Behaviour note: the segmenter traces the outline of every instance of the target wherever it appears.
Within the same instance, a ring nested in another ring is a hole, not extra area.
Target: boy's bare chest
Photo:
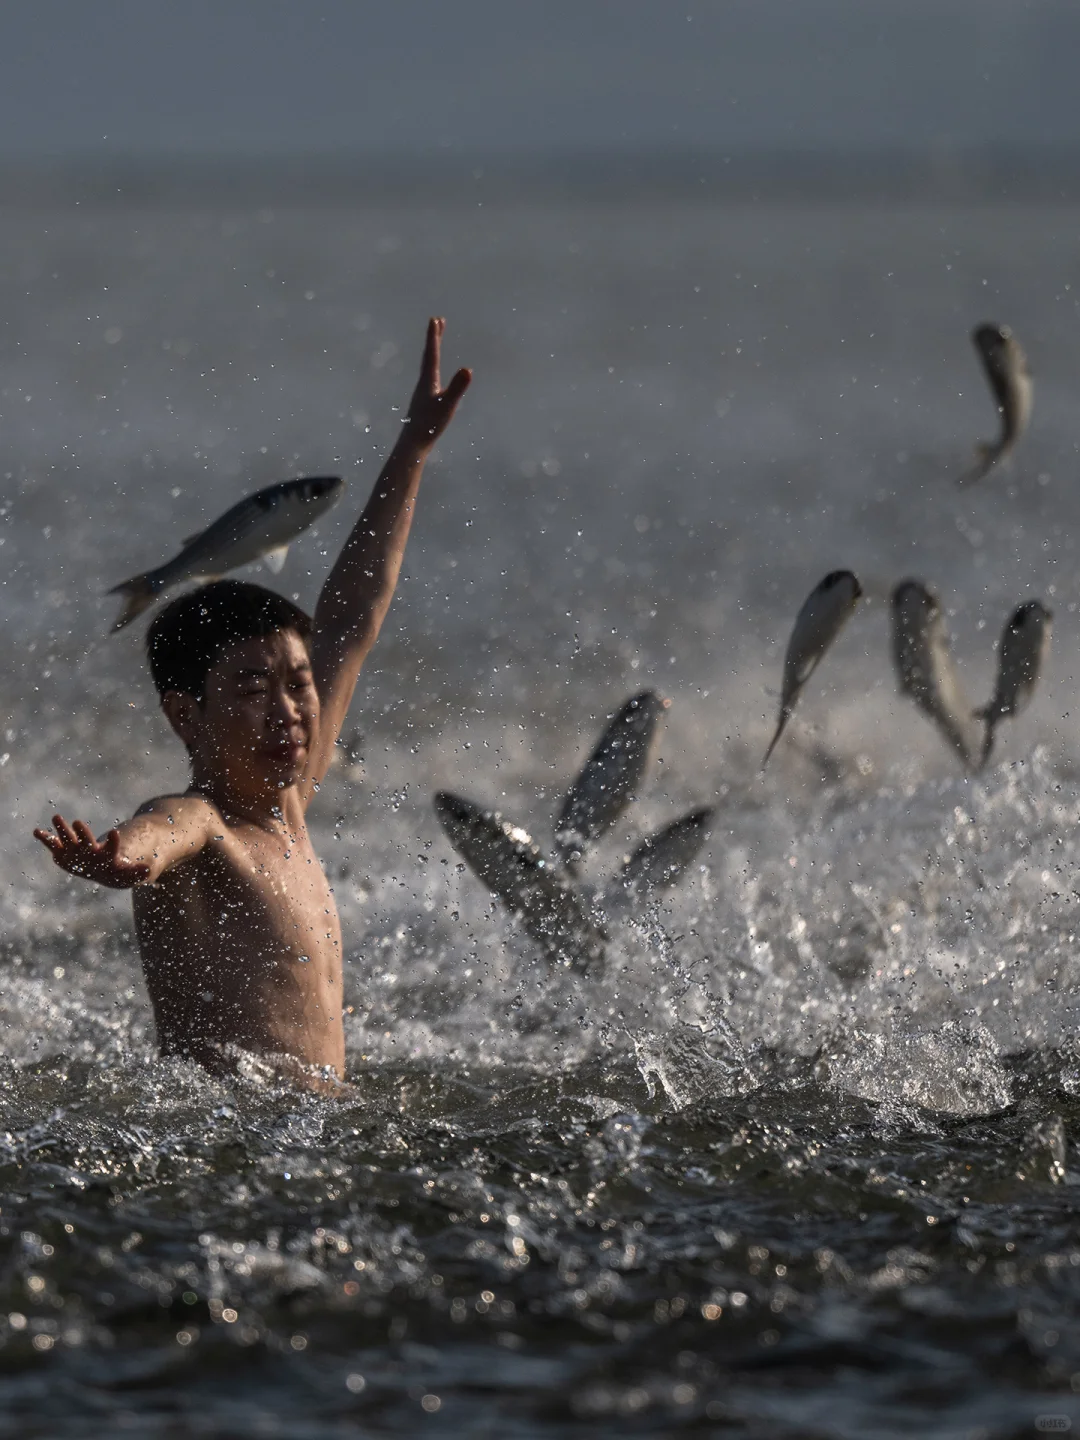
[[[226,826],[190,862],[173,867],[158,884],[135,892],[135,913],[146,977],[161,1033],[171,1046],[194,1034],[269,1052],[291,1054],[311,1064],[330,1064],[340,1071],[344,1060],[341,1026],[341,935],[333,895],[304,829],[270,834],[247,824]]]
[[[239,939],[257,934],[266,940],[269,932],[289,946],[310,950],[309,939],[318,939],[317,951],[328,942],[336,948],[340,942],[336,907],[330,887],[305,829],[269,834],[253,825],[241,824],[228,827],[188,866],[179,866],[167,876],[170,901],[184,910],[189,927],[207,928],[220,938]]]
[[[208,861],[218,872],[218,884],[222,893],[241,894],[249,900],[257,899],[267,910],[295,915],[315,911],[336,913],[329,885],[306,831],[302,829],[292,833],[268,835],[253,826],[234,828],[208,856]]]

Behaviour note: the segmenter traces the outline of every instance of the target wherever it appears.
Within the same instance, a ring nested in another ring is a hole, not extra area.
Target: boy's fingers
[[[458,403],[472,381],[472,371],[467,368],[461,368],[453,376],[443,393],[443,398],[449,407],[453,408]]]
[[[49,832],[36,827],[33,832],[34,836],[49,849],[51,853],[56,853],[63,848],[63,842],[56,836]]]
[[[96,838],[87,823],[76,819],[73,826],[76,835],[79,841],[96,846]]]
[[[56,814],[53,818],[53,825],[61,841],[68,845],[78,845],[78,837],[61,814]]]
[[[438,317],[432,317],[428,323],[422,366],[425,377],[437,377],[439,362],[440,338],[442,333],[443,323]]]

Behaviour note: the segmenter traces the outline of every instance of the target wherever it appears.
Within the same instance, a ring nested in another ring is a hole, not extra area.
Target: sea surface
[[[661,1436],[997,1439],[1080,1427],[1080,571],[1080,208],[1072,205],[725,203],[687,194],[358,201],[334,206],[42,202],[0,210],[0,1350],[0,1437],[32,1437]],[[344,474],[348,498],[295,546],[280,577],[247,572],[311,604],[400,424],[430,312],[447,315],[446,365],[471,364],[476,380],[427,474],[400,589],[311,821],[345,926],[348,1067],[360,1100],[324,1100],[159,1059],[125,898],[64,876],[30,836],[57,808],[102,829],[186,775],[142,665],[141,623],[112,638],[109,586],[154,564],[248,490],[302,473]],[[615,916],[606,967],[587,978],[549,963],[463,866],[437,827],[430,795],[443,786],[498,809],[550,845],[552,814],[609,714],[646,686],[671,699],[648,785],[587,868],[599,888],[638,838],[695,804],[718,807],[711,840],[677,890]],[[972,778],[897,688],[888,651],[887,594],[908,575],[939,594],[971,703],[987,699],[1000,627],[1016,603],[1039,596],[1056,614],[1052,659],[1032,708],[1005,726],[988,769]],[[789,625],[812,585],[837,566],[856,570],[867,598],[812,681],[764,776]],[[968,332],[987,319],[1012,325],[1035,373],[1034,421],[1013,462],[966,490],[955,483],[997,420]]]

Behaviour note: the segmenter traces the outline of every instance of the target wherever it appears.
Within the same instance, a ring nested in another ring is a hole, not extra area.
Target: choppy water
[[[7,642],[0,650],[3,1062],[0,1081],[0,1436],[491,1435],[1024,1436],[1046,1415],[1080,1421],[1080,1049],[1077,1045],[1080,577],[1076,576],[1080,210],[725,206],[688,201],[378,207],[366,211],[12,210],[0,217],[0,424],[4,442],[0,564]],[[477,382],[427,482],[398,600],[352,714],[359,761],[336,769],[313,810],[313,831],[336,885],[347,941],[348,1058],[363,1104],[307,1099],[157,1061],[125,901],[62,877],[28,836],[56,805],[101,827],[183,773],[140,666],[136,634],[108,640],[107,586],[155,561],[246,489],[300,472],[344,472],[353,497],[296,548],[279,582],[308,603],[392,436],[431,310],[449,315],[448,361],[473,364]],[[497,804],[541,835],[605,715],[647,683],[673,699],[651,787],[592,870],[607,874],[632,836],[697,802],[720,806],[702,867],[661,905],[621,922],[604,976],[554,974],[457,864],[429,809],[439,785]],[[1032,711],[1004,730],[996,764],[972,781],[893,685],[883,597],[907,573],[940,590],[972,696],[986,698],[999,625],[1018,600],[1041,595],[1058,614],[1050,672]],[[966,332],[985,318],[1013,324],[1036,372],[1035,422],[1012,468],[963,493],[952,482],[994,417]],[[763,781],[756,768],[771,730],[789,619],[816,579],[836,565],[855,568],[871,596],[815,678]]]

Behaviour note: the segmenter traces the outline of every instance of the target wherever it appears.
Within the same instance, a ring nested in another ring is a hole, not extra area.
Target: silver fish
[[[690,812],[648,837],[628,856],[612,884],[612,891],[635,891],[670,887],[677,881],[697,856],[708,837],[715,812],[713,808],[707,807]]]
[[[963,692],[948,649],[942,612],[936,597],[919,581],[907,580],[896,586],[892,598],[892,632],[893,656],[902,692],[911,698],[932,720],[969,770],[975,767],[984,743],[984,726],[974,714]]]
[[[997,724],[1003,719],[1018,716],[1031,701],[1050,648],[1053,613],[1037,599],[1021,604],[1009,618],[1002,632],[999,647],[999,661],[994,693],[990,703],[975,713],[987,724],[980,764],[985,764],[991,753]]]
[[[582,969],[602,958],[607,938],[602,926],[592,917],[582,896],[555,867],[546,861],[528,833],[492,811],[483,809],[449,792],[439,792],[433,797],[436,815],[451,842],[485,886],[496,894],[520,920],[524,930],[555,959]]]
[[[1029,424],[1033,400],[1033,384],[1024,352],[1008,326],[987,323],[979,326],[972,332],[972,339],[983,365],[1001,420],[1001,433],[996,441],[976,445],[976,465],[962,479],[961,483],[971,483],[985,476],[997,463],[1010,455]]]
[[[764,769],[790,718],[802,689],[854,610],[863,591],[852,571],[840,570],[830,573],[815,587],[798,612],[785,656],[778,724],[761,764]]]
[[[236,504],[200,533],[184,541],[183,549],[172,559],[157,568],[130,578],[107,592],[125,597],[125,604],[112,628],[114,634],[132,621],[166,589],[193,579],[206,580],[263,558],[275,573],[282,568],[289,544],[340,498],[345,484],[340,477],[311,477],[282,482],[266,487]]]
[[[668,703],[651,691],[643,691],[629,699],[611,720],[564,800],[556,820],[555,837],[557,851],[564,863],[571,867],[580,862],[588,845],[608,831],[631,801],[645,773],[651,745],[659,718]]]

